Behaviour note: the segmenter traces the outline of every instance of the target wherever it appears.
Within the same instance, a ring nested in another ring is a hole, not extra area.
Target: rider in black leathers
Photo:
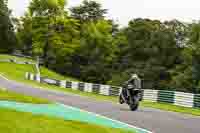
[[[131,78],[123,84],[122,92],[126,98],[127,94],[127,85],[131,85],[130,84],[134,86],[134,89],[139,89],[137,90],[141,91],[141,80],[138,76],[137,74],[132,74]],[[122,100],[121,102],[123,103]]]
[[[134,85],[135,89],[141,89],[141,80],[138,76],[137,74],[132,74],[131,78],[127,81],[126,82],[125,84],[127,85],[130,84]]]

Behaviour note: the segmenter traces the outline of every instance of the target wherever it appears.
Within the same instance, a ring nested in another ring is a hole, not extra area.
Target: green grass
[[[106,100],[114,102],[118,102],[117,97],[104,96],[96,94],[83,92],[76,90],[68,89],[50,85],[45,84],[41,84],[34,81],[31,81],[25,80],[25,72],[35,72],[34,66],[32,65],[21,65],[10,63],[0,63],[0,73],[4,75],[6,77],[10,79],[25,83],[35,87],[38,87],[43,89],[47,89],[56,90],[78,95],[85,96],[95,99],[100,100]],[[172,111],[186,114],[190,114],[200,116],[200,109],[195,109],[182,107],[164,103],[165,104],[161,103],[146,102],[146,101],[141,104],[144,107],[150,107],[164,110],[168,111]],[[65,77],[61,75],[51,71],[43,67],[42,66],[41,71],[42,76],[45,76],[55,78],[62,80],[65,79],[74,80],[78,81],[77,80],[69,77]]]
[[[82,96],[85,96],[89,98],[102,101],[102,100],[106,101],[110,101],[111,102],[116,103],[118,102],[118,98],[113,96],[105,96],[92,93],[83,92],[78,90],[74,90],[65,88],[61,88],[56,86],[45,84],[38,83],[33,81],[25,81],[26,83],[35,87],[38,87],[42,89],[54,90],[58,91],[62,91],[68,93],[74,94]],[[141,102],[141,107],[147,107],[159,109],[167,111],[177,112],[179,113],[188,114],[196,116],[200,116],[200,109],[189,108],[185,107],[178,106],[166,103],[157,103],[148,101],[145,101]]]
[[[0,122],[0,126],[1,132],[8,133],[53,133],[57,132],[62,133],[66,132],[75,133],[87,133],[92,131],[96,133],[128,133],[128,131],[124,131],[119,129],[115,129],[101,126],[94,125],[86,123],[79,122],[73,121],[64,121],[66,120],[56,118],[43,116],[39,115],[34,115],[30,113],[24,113],[11,110],[7,109],[0,108],[0,115],[1,113],[0,121],[4,122]],[[32,81],[28,81],[24,79],[25,75],[25,72],[30,72],[35,73],[35,69],[33,65],[22,65],[11,63],[0,63],[0,73],[10,79],[29,84],[36,86],[51,87],[49,88],[55,89],[48,85],[44,84],[40,84]],[[12,101],[28,103],[41,104],[45,104],[50,103],[46,100],[32,97],[19,94],[12,92],[10,92],[5,89],[0,89],[0,100]],[[41,69],[41,74],[44,76],[53,77],[57,79],[64,80],[64,79],[77,80],[73,78],[69,78],[58,74],[43,67]],[[0,59],[4,58],[5,60],[13,56],[2,55],[4,56],[0,56]],[[77,93],[77,92],[70,90],[68,91],[72,93]],[[61,88],[57,88],[57,90],[62,90]],[[88,94],[85,94],[85,96],[89,96],[89,92]],[[24,58],[19,61],[24,61]],[[81,94],[81,92],[78,93]]]
[[[4,63],[0,62],[0,74],[8,78],[9,79],[21,82],[37,87],[45,88],[55,90],[64,91],[66,92],[90,97],[103,100],[111,100],[116,102],[117,101],[116,97],[111,97],[99,95],[91,93],[82,92],[80,91],[76,91],[71,89],[67,89],[54,86],[45,84],[41,84],[34,81],[25,80],[25,73],[28,72],[36,73],[36,71],[34,65],[23,65],[11,63]],[[46,76],[52,78],[54,78],[62,80],[70,80],[77,81],[79,80],[69,77],[63,76],[47,69],[48,68],[41,67],[41,74],[42,76]]]
[[[19,64],[9,63],[0,62],[0,70],[1,68],[0,72],[5,75],[6,75],[12,79],[15,79],[13,80],[20,78],[20,79],[24,79],[24,76],[26,72],[29,72],[36,73],[36,70],[34,65],[23,65]],[[48,77],[57,79],[62,80],[67,80],[80,81],[74,78],[61,75],[47,69],[48,68],[42,67],[40,68],[41,74],[42,76],[46,76]],[[18,57],[2,54],[0,54],[0,59],[16,59],[18,61],[25,61],[36,62],[31,59],[24,58],[22,57]]]
[[[5,75],[9,78],[14,80],[23,81],[25,77],[25,73],[27,72],[36,73],[36,70],[34,65],[27,64],[23,65],[25,64],[16,64],[12,63],[0,62],[0,74]],[[42,67],[40,68],[41,70],[41,75],[44,76],[61,80],[69,80],[78,81],[77,79],[69,77],[63,76],[47,69],[47,68]]]
[[[25,65],[10,63],[4,63],[0,62],[0,73],[7,76],[9,78],[15,80],[23,80],[26,72],[30,72],[35,73],[35,70],[34,65]]]
[[[142,102],[142,106],[147,107],[155,108],[163,110],[177,112],[185,114],[195,115],[196,116],[200,116],[200,109],[190,108],[178,106],[166,103],[156,103],[147,101],[143,101],[145,102]]]
[[[40,86],[41,89],[49,89],[53,90],[62,91],[73,94],[75,94],[88,97],[89,98],[99,100],[103,100],[112,102],[117,103],[118,101],[118,97],[110,96],[105,96],[92,93],[83,92],[78,90],[66,89],[65,87],[65,89],[55,86],[44,84],[36,83],[32,83],[32,81],[29,83],[33,86],[38,87]],[[200,109],[189,108],[185,107],[178,106],[166,103],[157,103],[149,101],[145,101],[141,102],[141,104],[142,107],[147,107],[159,109],[167,111],[177,112],[179,113],[188,114],[196,116],[200,116]]]
[[[29,96],[24,95],[12,92],[10,92],[5,89],[0,89],[0,100],[11,101],[21,102],[26,103],[43,104],[45,104],[49,103],[48,101],[40,98],[36,98]]]
[[[50,117],[48,117],[40,115],[34,115],[30,113],[24,113],[11,110],[7,109],[0,108],[0,115],[1,113],[0,122],[0,128],[2,133],[127,133],[129,132],[123,130],[110,128],[94,125],[80,122],[72,121],[66,121],[62,119]],[[130,132],[128,133],[133,133],[134,132]]]
[[[67,80],[78,81],[80,81],[76,79],[71,77],[64,76],[55,72],[51,71],[48,69],[44,67],[41,67],[40,70],[42,76],[46,76],[52,78],[62,80]]]

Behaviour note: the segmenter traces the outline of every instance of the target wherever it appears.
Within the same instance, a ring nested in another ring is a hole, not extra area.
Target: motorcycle
[[[134,85],[130,84],[126,85],[123,85],[123,88],[120,89],[119,102],[121,104],[125,103],[128,104],[131,110],[131,111],[135,111],[137,110],[139,106],[139,102],[142,100],[141,95],[141,91],[140,89],[136,89]]]

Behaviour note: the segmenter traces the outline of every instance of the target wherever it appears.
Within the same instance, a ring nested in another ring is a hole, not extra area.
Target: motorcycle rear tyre
[[[136,111],[138,109],[139,105],[139,103],[135,104],[130,104],[129,106],[131,111]]]
[[[129,108],[130,106],[131,111],[136,111],[138,109],[139,105],[139,101],[138,96],[135,96],[132,101],[130,98]]]

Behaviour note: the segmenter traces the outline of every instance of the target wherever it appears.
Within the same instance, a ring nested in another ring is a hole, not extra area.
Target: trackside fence
[[[92,93],[104,95],[109,96],[118,96],[120,91],[120,89],[121,87],[107,85],[95,84],[91,83],[79,82],[63,80],[59,80],[46,77],[41,77],[37,74],[28,73],[28,71],[25,76],[27,80],[37,81],[42,83],[46,83],[52,85],[58,86],[64,88],[71,88],[73,90],[78,90],[86,92],[90,92]]]
[[[79,82],[63,80],[58,80],[46,77],[40,77],[40,75],[35,74],[27,72],[25,76],[27,80],[31,80],[36,81],[43,83],[46,83],[52,85],[58,86],[64,88],[70,88],[74,90],[79,90],[85,92],[93,93],[108,96],[119,96],[120,91],[121,87],[117,86],[104,85],[100,84],[87,83],[83,82]],[[200,94],[196,94],[179,92],[162,90],[156,90],[144,89],[143,92],[142,96],[141,96],[143,100],[147,100],[149,101],[156,102],[167,103],[180,106],[194,108],[200,108]]]

